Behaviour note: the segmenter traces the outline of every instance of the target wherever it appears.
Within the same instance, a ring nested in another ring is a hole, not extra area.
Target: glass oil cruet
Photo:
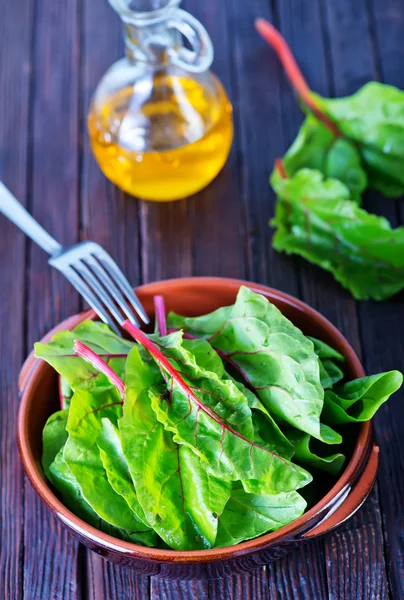
[[[140,198],[157,201],[168,201],[186,197],[205,187],[220,171],[228,157],[233,135],[232,108],[221,83],[209,70],[213,57],[213,47],[207,32],[198,20],[188,13],[178,8],[181,0],[108,0],[124,22],[126,57],[113,64],[100,81],[94,95],[88,117],[88,125],[92,149],[104,174],[122,190]]]

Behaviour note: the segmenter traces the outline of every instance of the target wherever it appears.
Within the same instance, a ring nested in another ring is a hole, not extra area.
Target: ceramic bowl
[[[297,520],[279,530],[231,547],[201,551],[178,551],[149,548],[125,542],[100,532],[71,513],[58,499],[45,477],[41,467],[41,438],[42,430],[48,416],[58,408],[57,375],[47,363],[38,360],[31,354],[23,366],[20,377],[21,402],[18,421],[18,440],[21,457],[27,475],[41,499],[57,518],[77,536],[81,542],[102,556],[147,575],[174,578],[219,578],[232,573],[255,569],[276,559],[297,546],[333,530],[346,520],[360,507],[371,491],[376,476],[378,461],[378,449],[373,442],[371,422],[350,429],[351,451],[342,474],[320,501]],[[341,352],[345,356],[347,377],[356,378],[364,375],[363,368],[349,343],[328,320],[304,303],[279,291],[260,285],[237,280],[217,278],[184,278],[157,282],[141,286],[136,290],[149,315],[153,318],[153,296],[160,293],[165,297],[167,309],[186,315],[197,315],[207,313],[221,306],[233,303],[240,286],[244,284],[267,297],[297,326],[305,333],[319,338]],[[59,331],[73,328],[86,319],[95,317],[94,311],[72,317],[61,323],[46,336],[45,341]]]

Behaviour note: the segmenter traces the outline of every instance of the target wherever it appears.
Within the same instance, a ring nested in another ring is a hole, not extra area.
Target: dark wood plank
[[[100,79],[113,62],[123,55],[122,31],[119,19],[107,2],[94,2],[87,0],[83,3],[82,24],[83,46],[82,50],[81,111],[81,119],[82,127],[80,132],[82,153],[80,186],[81,192],[80,239],[90,239],[102,245],[117,262],[134,285],[142,283],[141,264],[139,260],[139,242],[141,235],[138,203],[135,199],[127,197],[108,181],[101,172],[91,152],[86,126],[86,119],[92,95]],[[148,586],[148,579],[136,575],[133,571],[105,561],[91,551],[87,551],[87,574],[86,595],[90,600],[128,599],[145,600],[149,597]]]
[[[298,280],[294,259],[290,260],[273,252],[270,245],[271,232],[267,224],[273,213],[275,197],[267,182],[275,159],[281,154],[285,146],[282,123],[280,92],[280,66],[254,30],[254,19],[260,15],[273,21],[273,16],[265,0],[259,0],[249,3],[238,0],[233,0],[229,4],[228,15],[232,45],[232,64],[235,104],[236,140],[239,158],[239,184],[244,205],[247,236],[245,241],[247,245],[247,276],[253,281],[264,282],[294,294],[298,294]]]
[[[404,509],[402,501],[404,490],[404,482],[400,475],[404,470],[404,450],[402,442],[404,434],[404,420],[402,416],[401,404],[403,400],[403,391],[381,409],[375,420],[377,438],[381,447],[379,476],[381,505],[386,536],[385,543],[387,566],[392,597],[404,597],[404,539],[403,535]],[[398,0],[388,0],[384,2],[374,0],[370,3],[371,11],[371,23],[374,34],[374,52],[382,80],[386,83],[395,85],[404,90],[404,76],[402,68],[404,52],[404,45],[402,41],[402,26],[404,22],[404,5]],[[393,368],[403,368],[403,360],[404,350],[402,337],[397,330],[397,323],[404,323],[404,307],[401,294],[381,306],[372,304],[366,307],[365,319],[373,324],[372,335],[364,329],[364,334],[369,350],[366,357],[369,369],[382,370]],[[398,221],[392,220],[396,224],[404,224],[404,198],[397,200],[384,200],[383,207],[390,203],[392,212],[394,205],[398,210]],[[375,339],[385,342],[374,344]],[[394,336],[388,332],[397,332]]]
[[[337,96],[351,94],[366,82],[379,76],[378,61],[374,51],[372,22],[367,3],[359,1],[355,3],[343,2],[327,6],[326,18],[329,30],[332,62],[334,91]],[[366,546],[369,562],[358,562],[352,572],[351,586],[360,585],[366,598],[366,590],[371,590],[370,594],[380,594],[370,597],[386,597],[388,593],[388,586],[383,544],[384,534],[377,500],[366,506],[371,521],[365,526],[357,525],[357,518],[351,521],[352,535],[344,533],[339,534],[338,543],[349,543],[350,553],[342,554],[333,545],[329,549],[329,555],[334,554],[334,559],[344,557],[343,562],[334,560],[334,575],[328,570],[330,586],[336,583],[334,590],[337,598],[341,591],[341,573],[352,565],[354,556],[359,556]],[[358,304],[359,320],[365,366],[368,372],[375,372],[388,368],[386,360],[380,360],[380,352],[375,348],[374,339],[378,340],[377,346],[381,349],[391,345],[387,320],[392,311],[387,308],[388,303],[379,304],[368,302]],[[365,199],[365,206],[369,211],[384,215],[396,224],[396,207],[375,193],[368,193]],[[393,451],[396,457],[400,446],[397,438],[397,445],[383,444],[382,453]],[[378,413],[375,420],[377,430],[379,421],[383,419],[383,414]],[[374,565],[371,570],[365,567],[370,564]],[[361,567],[360,577],[355,575]],[[383,326],[379,328],[377,324],[383,321]],[[386,485],[381,480],[381,489]],[[384,471],[382,462],[380,473]],[[343,585],[346,590],[347,581]]]
[[[209,598],[213,600],[273,600],[271,588],[268,583],[268,575],[267,568],[264,567],[255,571],[247,573],[224,578],[224,579],[212,581],[209,586]]]
[[[215,54],[212,70],[219,78],[225,89],[233,106],[234,130],[233,144],[226,165],[216,179],[204,190],[188,201],[192,224],[192,253],[194,265],[194,274],[233,277],[245,277],[247,273],[246,254],[248,250],[246,243],[247,237],[247,225],[245,221],[246,199],[241,188],[241,173],[243,169],[239,130],[240,112],[238,91],[234,74],[235,69],[231,23],[232,13],[230,6],[225,2],[185,0],[183,6],[193,14],[204,24],[214,44]]]
[[[226,166],[217,178],[204,190],[190,199],[166,205],[147,203],[142,203],[143,251],[144,260],[143,269],[145,280],[188,275],[213,275],[235,277],[245,277],[245,231],[242,202],[238,187],[238,147],[235,141]],[[189,0],[184,3],[184,8],[192,13],[206,26],[215,46],[215,59],[213,70],[221,80],[230,97],[234,102],[234,89],[231,76],[231,61],[225,4],[211,1],[203,3]],[[203,581],[193,582],[166,581],[156,578],[151,578],[151,597],[156,599],[195,598],[202,600],[209,598],[216,599],[217,595],[209,595],[208,583]]]
[[[168,204],[143,202],[141,210],[142,220],[142,240],[143,272],[145,281],[176,276],[201,275],[244,276],[245,234],[243,208],[238,187],[238,172],[239,168],[236,142],[232,149],[229,159],[222,172],[205,190],[186,200]],[[232,99],[233,91],[231,77],[231,60],[227,27],[227,15],[225,4],[211,1],[201,3],[194,0],[188,0],[183,7],[200,19],[209,31],[215,46],[215,58],[213,70],[218,75]]]
[[[31,207],[32,213],[61,243],[70,244],[78,240],[78,85],[79,32],[77,25],[78,4],[74,1],[67,4],[43,0],[37,3],[33,52],[32,143],[32,174]],[[75,599],[80,598],[79,567],[77,556],[78,543],[46,509],[37,497],[30,484],[26,481],[25,492],[25,518],[24,599],[56,598]],[[27,344],[30,349],[32,344],[60,320],[77,311],[79,307],[78,295],[63,277],[48,267],[46,254],[35,245],[30,245],[29,258]]]
[[[191,599],[204,600],[210,600],[211,596],[208,595],[208,583],[205,581],[173,581],[151,577],[150,600],[187,600]]]
[[[401,404],[403,400],[403,391],[387,403],[376,415],[375,426],[377,440],[380,445],[379,491],[385,537],[384,545],[391,597],[404,597],[404,539],[403,535],[404,509],[402,499],[404,492],[403,478],[398,475],[404,471],[404,452],[402,441],[404,434],[404,420],[402,416]],[[401,335],[397,332],[397,323],[404,323],[404,307],[401,294],[386,302],[362,304],[360,312],[366,366],[369,372],[374,372],[403,367],[404,346]],[[384,83],[393,84],[404,90],[404,75],[402,69],[402,58],[404,54],[404,47],[401,34],[404,21],[404,7],[401,1],[393,0],[373,0],[369,2],[370,12],[369,20],[373,44],[372,49],[378,75]],[[404,200],[383,199],[376,196],[371,205],[374,211],[388,216],[393,225],[404,224]]]
[[[383,539],[381,523],[381,515],[377,490],[374,490],[365,504],[352,519],[330,536],[325,550],[326,554],[329,595],[330,600],[339,600],[343,598],[363,598],[367,600],[385,600],[389,597],[385,574],[384,556],[380,550],[383,546]]]
[[[83,41],[82,57],[81,144],[82,149],[81,172],[81,197],[80,234],[82,239],[90,239],[99,243],[105,248],[123,269],[132,283],[136,285],[142,282],[139,261],[139,241],[141,234],[139,223],[139,206],[135,199],[127,197],[107,180],[100,170],[92,154],[87,131],[86,120],[92,96],[100,79],[113,62],[123,56],[123,41],[120,21],[108,3],[86,0],[83,4],[83,22],[82,27]]]
[[[25,280],[24,266],[26,241],[24,236],[6,218],[0,217],[0,263],[1,279],[0,294],[1,316],[0,357],[0,486],[0,597],[18,600],[23,597],[23,576],[22,563],[24,550],[23,527],[24,512],[23,507],[24,495],[22,470],[15,437],[18,402],[17,382],[19,369],[24,358],[25,348],[24,338]],[[0,179],[9,187],[22,203],[26,205],[28,182],[27,156],[29,140],[30,64],[30,50],[33,18],[32,3],[28,0],[18,0],[2,6],[2,16],[0,20]]]
[[[327,28],[323,22],[320,3],[307,0],[287,1],[277,2],[280,28],[296,57],[298,64],[312,89],[327,96],[333,94],[333,65],[328,53]],[[301,259],[296,259],[301,273],[301,297],[333,322],[337,326],[353,345],[356,351],[360,352],[359,336],[355,304],[350,295],[335,281],[331,275]],[[282,82],[281,105],[283,109],[283,118],[288,147],[296,136],[303,116],[289,83],[283,75]]]
[[[328,595],[326,573],[324,566],[325,561],[324,550],[322,540],[317,541],[312,541],[272,564],[268,568],[268,582],[271,600],[297,599],[302,600],[328,600]]]
[[[88,600],[147,600],[149,597],[149,582],[148,578],[135,574],[131,570],[117,565],[104,559],[97,555],[89,552],[87,558],[87,596]]]

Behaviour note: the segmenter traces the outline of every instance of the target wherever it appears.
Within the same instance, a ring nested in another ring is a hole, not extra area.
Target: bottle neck
[[[125,53],[130,62],[141,62],[149,64],[152,67],[158,67],[166,65],[170,63],[170,54],[175,51],[180,42],[178,32],[168,26],[167,20],[161,20],[157,22],[145,25],[141,25],[131,22],[124,22],[124,29]]]
[[[178,8],[181,0],[109,0],[111,5],[117,12],[124,23],[126,52],[128,59],[132,62],[143,62],[153,68],[162,66],[171,63],[191,72],[199,73],[209,69],[213,59],[213,47],[208,34],[204,28],[195,17]],[[184,46],[182,42],[182,36],[188,41],[188,47]]]

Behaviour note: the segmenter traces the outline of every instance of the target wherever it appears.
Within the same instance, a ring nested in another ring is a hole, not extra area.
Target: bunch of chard
[[[277,228],[272,245],[277,250],[299,255],[327,270],[358,299],[385,300],[404,288],[404,227],[393,229],[385,218],[370,214],[360,207],[363,193],[368,186],[387,196],[401,196],[404,189],[404,92],[392,86],[376,82],[368,83],[352,96],[335,99],[326,99],[312,92],[303,77],[290,50],[282,36],[269,22],[259,19],[256,24],[258,31],[276,51],[297,94],[308,114],[295,140],[281,161],[277,161],[270,181],[278,197],[275,217],[271,223]]]

